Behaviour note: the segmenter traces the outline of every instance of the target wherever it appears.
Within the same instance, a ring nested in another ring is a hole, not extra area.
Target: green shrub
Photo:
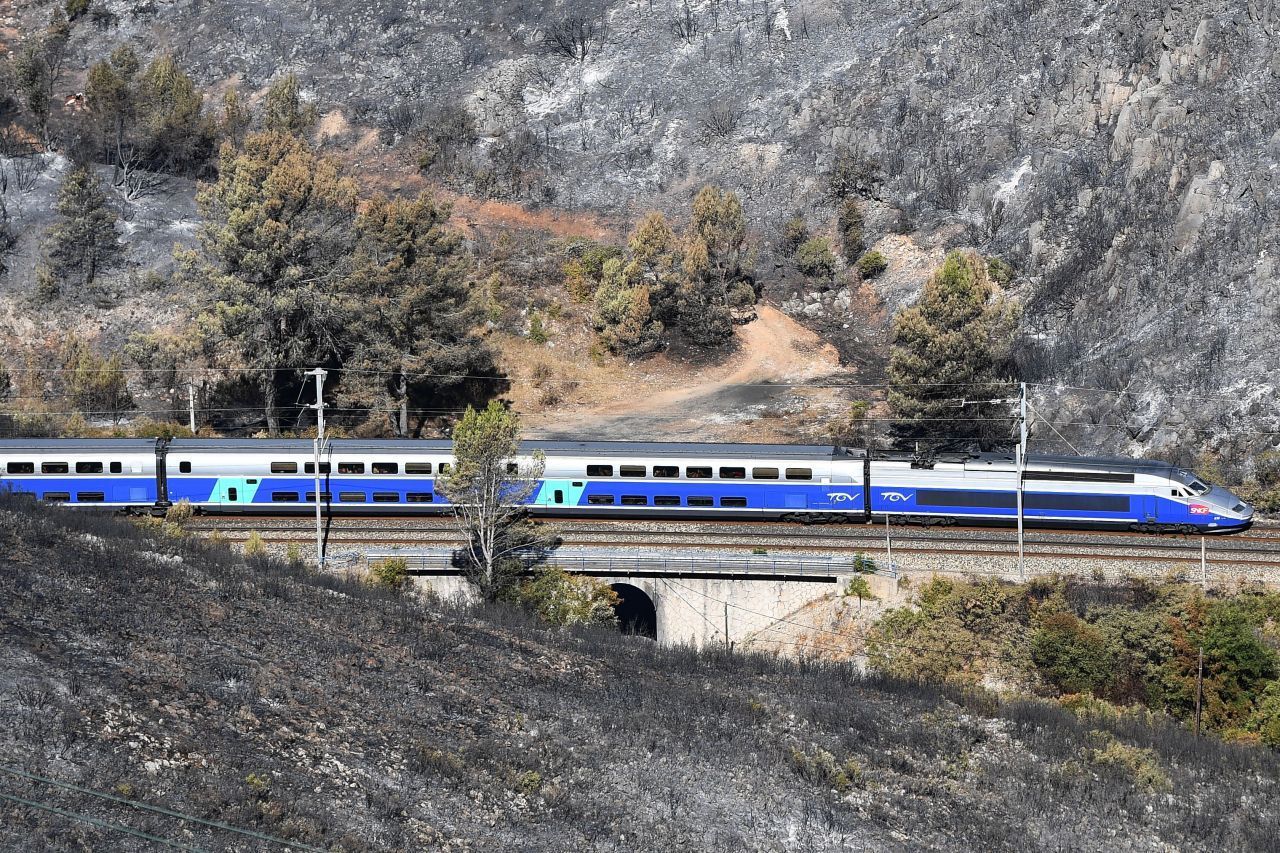
[[[789,257],[794,256],[801,245],[810,238],[807,222],[803,216],[795,216],[784,224],[779,245],[779,249],[784,255]]]
[[[547,343],[549,337],[544,323],[540,314],[535,312],[530,315],[528,337],[534,343],[540,345]]]
[[[864,247],[864,235],[863,230],[864,220],[862,210],[855,198],[846,198],[841,204],[838,214],[837,221],[843,255],[848,263],[852,263],[862,254]]]
[[[829,241],[825,238],[819,237],[813,237],[801,244],[795,254],[796,267],[805,275],[817,278],[829,278],[834,274],[835,266],[835,257],[831,249]]]
[[[89,0],[66,0],[65,7],[65,12],[68,19],[74,21],[88,12],[90,5]]]
[[[181,524],[190,520],[194,514],[194,510],[190,502],[187,498],[182,498],[177,502],[169,506],[166,511],[165,517],[166,521],[176,524]]]
[[[1113,768],[1120,771],[1137,787],[1149,793],[1171,790],[1171,784],[1168,776],[1160,765],[1157,756],[1153,750],[1136,747],[1121,743],[1112,733],[1095,730],[1089,734],[1101,746],[1087,750],[1086,757],[1094,765]]]
[[[884,255],[875,249],[863,254],[857,261],[856,266],[862,279],[874,279],[887,269],[888,263]]]
[[[517,600],[549,624],[561,626],[580,624],[617,624],[615,608],[621,599],[608,584],[586,576],[574,576],[558,567],[550,566],[539,571],[537,575],[521,584],[516,593]]]
[[[1070,613],[1054,613],[1044,618],[1040,627],[1032,637],[1031,656],[1044,678],[1062,693],[1103,693],[1114,674],[1115,660],[1101,631]]]
[[[988,276],[991,280],[1000,286],[1005,287],[1012,281],[1013,275],[1013,269],[1011,265],[997,257],[989,257],[987,260]]]
[[[261,556],[267,554],[267,546],[260,533],[256,531],[251,531],[248,535],[243,545],[243,553],[248,557]]]
[[[369,571],[370,581],[375,585],[394,590],[402,590],[408,582],[408,564],[406,559],[402,557],[391,557],[371,563]]]
[[[792,746],[792,764],[798,775],[811,782],[831,789],[843,794],[862,782],[862,769],[858,762],[851,758],[839,763],[833,754],[821,748],[815,748],[811,753]]]

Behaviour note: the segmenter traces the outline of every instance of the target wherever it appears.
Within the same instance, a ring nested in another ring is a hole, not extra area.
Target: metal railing
[[[892,569],[883,569],[865,560],[811,557],[807,558],[779,558],[760,555],[740,558],[713,555],[667,556],[635,556],[579,551],[575,549],[552,552],[543,559],[533,555],[521,555],[528,569],[537,565],[556,566],[570,573],[611,575],[644,574],[695,575],[745,575],[766,577],[799,576],[826,578],[856,574],[872,574],[894,578],[898,574]],[[404,559],[410,572],[426,572],[441,573],[457,571],[451,551],[432,552],[390,550],[365,553],[369,562],[393,557]]]

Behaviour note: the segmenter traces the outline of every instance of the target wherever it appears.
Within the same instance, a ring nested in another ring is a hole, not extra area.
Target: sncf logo
[[[1210,513],[1210,509],[1208,506],[1200,504],[1190,504],[1189,510],[1191,514],[1205,515]]]

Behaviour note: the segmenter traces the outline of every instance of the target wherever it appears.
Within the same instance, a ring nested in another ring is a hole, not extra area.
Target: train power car
[[[515,465],[527,468],[536,452],[544,457],[544,470],[530,499],[533,515],[628,517],[742,517],[824,522],[828,521],[1009,524],[1017,519],[1018,473],[1012,456],[1001,454],[946,454],[926,463],[907,454],[872,452],[829,446],[693,443],[534,441],[523,443]],[[312,442],[303,440],[178,439],[173,441],[118,439],[0,440],[0,486],[52,503],[156,512],[184,498],[201,513],[312,512],[316,498]],[[1254,509],[1231,493],[1167,462],[1031,455],[1023,469],[1023,521],[1031,525],[1138,530],[1152,532],[1237,532],[1251,526]],[[446,513],[451,507],[435,481],[452,463],[452,444],[445,441],[329,441],[320,464],[320,499],[330,513]]]

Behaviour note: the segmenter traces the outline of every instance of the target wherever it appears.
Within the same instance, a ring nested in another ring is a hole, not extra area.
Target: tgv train
[[[890,520],[909,523],[1014,523],[1017,517],[1017,471],[1012,456],[997,454],[950,454],[925,464],[906,454],[871,452],[828,446],[689,443],[532,441],[522,444],[515,466],[526,468],[540,451],[546,465],[529,502],[533,514],[570,516],[774,518],[812,522]],[[314,450],[310,440],[160,439],[0,440],[0,486],[52,503],[158,511],[184,498],[202,513],[308,512],[316,503]],[[1252,525],[1253,508],[1224,488],[1210,486],[1193,473],[1165,463],[1138,460],[1031,455],[1023,473],[1023,514],[1026,524],[1166,532],[1239,532]],[[330,513],[445,513],[451,506],[435,480],[452,465],[450,441],[333,441],[327,443],[320,465],[320,499]]]

